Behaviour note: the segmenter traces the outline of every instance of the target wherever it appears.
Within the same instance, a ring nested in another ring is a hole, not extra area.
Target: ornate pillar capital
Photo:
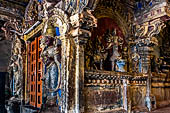
[[[140,38],[150,38],[157,34],[159,34],[159,33],[161,30],[162,29],[165,27],[164,21],[159,18],[158,19],[152,20],[148,22],[145,22],[141,24],[137,24],[135,25],[136,27],[136,31],[135,36],[136,36]]]
[[[91,30],[92,28],[97,26],[97,19],[92,15],[91,10],[86,9],[86,11],[85,9],[82,13],[78,13],[71,16],[70,19],[72,27],[71,28],[69,34],[73,37],[76,44],[84,44],[86,43],[88,38],[91,37]]]
[[[140,57],[140,68],[141,68],[140,72],[144,73],[148,73],[149,72],[150,54],[153,50],[152,46],[158,45],[158,41],[157,38],[154,37],[155,35],[160,33],[161,29],[163,29],[165,26],[164,22],[170,19],[170,14],[169,16],[170,11],[168,7],[169,7],[169,3],[164,0],[160,1],[154,2],[153,1],[152,6],[149,6],[145,7],[137,12],[135,15],[135,19],[134,30],[136,32],[135,35],[135,46],[137,46]]]
[[[145,37],[149,37],[149,38],[155,35],[155,34],[159,34],[160,30],[164,28],[165,26],[164,22],[168,20],[169,18],[170,20],[170,12],[169,8],[170,6],[166,0],[162,0],[162,1],[153,2],[152,5],[153,6],[148,6],[143,9],[144,10],[138,11],[135,15],[135,21],[136,31],[135,36],[142,38]]]

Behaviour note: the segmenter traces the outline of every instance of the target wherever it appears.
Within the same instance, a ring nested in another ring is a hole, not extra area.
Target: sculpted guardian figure
[[[54,43],[55,41],[55,39],[49,36],[45,36],[43,40],[46,40],[44,41],[47,46],[43,49],[43,51],[41,55],[43,59],[43,61],[45,65],[45,73],[44,71],[45,76],[43,77],[45,82],[45,90],[47,99],[46,103],[49,105],[53,105],[58,104],[59,106],[60,102],[61,93],[60,84],[61,74],[60,69],[61,69],[60,52],[61,43],[58,39],[55,45]]]

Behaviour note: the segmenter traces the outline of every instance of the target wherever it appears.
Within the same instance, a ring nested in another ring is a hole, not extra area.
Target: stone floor
[[[151,112],[148,113],[170,113],[170,106],[168,107],[162,108],[155,110]]]

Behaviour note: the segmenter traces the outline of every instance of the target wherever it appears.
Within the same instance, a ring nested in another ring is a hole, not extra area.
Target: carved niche
[[[43,37],[41,40],[41,42],[42,54],[41,54],[44,65],[44,74],[44,82],[45,98],[47,98],[46,102],[44,103],[46,107],[47,108],[42,111],[47,112],[49,108],[51,109],[56,108],[57,111],[53,110],[56,112],[59,111],[57,112],[61,111],[62,105],[62,98],[63,92],[64,90],[62,85],[63,83],[63,79],[65,75],[61,74],[63,73],[62,63],[64,54],[63,51],[62,44],[66,34],[69,28],[67,16],[63,11],[55,6],[53,9],[49,10],[46,18],[44,21],[43,33]]]
[[[113,19],[109,18],[101,18],[99,19],[98,20],[98,27],[93,29],[92,36],[90,40],[89,39],[86,48],[85,46],[86,69],[90,70],[94,69],[97,70],[101,69],[102,70],[109,70],[107,71],[115,70],[117,64],[116,60],[119,61],[122,59],[125,59],[125,54],[123,53],[127,50],[123,49],[126,48],[125,39],[123,34],[121,30],[118,26],[114,21]],[[117,70],[119,70],[118,68],[117,66]],[[104,25],[106,26],[103,26]]]

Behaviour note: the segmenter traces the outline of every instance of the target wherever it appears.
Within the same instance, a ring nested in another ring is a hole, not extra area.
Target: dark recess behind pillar
[[[0,72],[0,113],[5,113],[5,77],[7,73],[5,72]]]

